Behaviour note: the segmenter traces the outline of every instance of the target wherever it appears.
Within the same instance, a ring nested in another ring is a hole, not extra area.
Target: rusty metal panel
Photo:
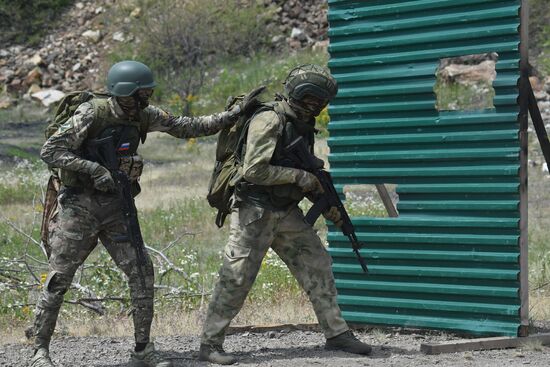
[[[345,185],[390,183],[397,184],[399,217],[393,218],[353,217],[359,238],[368,244],[361,252],[369,264],[370,274],[363,274],[345,238],[334,227],[329,227],[329,250],[334,260],[333,269],[339,294],[339,302],[346,320],[356,323],[399,325],[453,330],[475,334],[516,335],[527,317],[525,283],[519,276],[527,273],[526,265],[520,266],[520,245],[523,195],[520,174],[522,167],[519,115],[520,41],[520,0],[385,0],[364,1],[329,0],[330,69],[338,81],[340,92],[330,107],[329,139],[331,172],[338,188],[342,189]],[[472,111],[437,111],[434,90],[439,59],[488,52],[497,52],[494,108]]]

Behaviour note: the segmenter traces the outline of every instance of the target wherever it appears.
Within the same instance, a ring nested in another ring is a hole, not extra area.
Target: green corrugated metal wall
[[[518,105],[520,0],[395,0],[355,1],[329,0],[330,69],[338,81],[340,92],[330,107],[329,143],[331,172],[338,187],[349,184],[397,183],[399,198],[397,218],[354,218],[359,237],[368,244],[361,252],[368,262],[370,273],[363,274],[345,238],[332,227],[328,233],[340,303],[345,319],[353,323],[385,324],[446,329],[477,334],[517,335],[520,324],[520,226],[520,151]],[[494,109],[470,112],[458,111],[438,112],[435,108],[435,73],[441,58],[481,53],[497,51]]]

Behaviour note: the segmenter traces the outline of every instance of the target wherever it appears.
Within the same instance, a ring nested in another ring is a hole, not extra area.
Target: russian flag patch
[[[128,151],[130,147],[130,143],[122,143],[118,149],[118,151]]]

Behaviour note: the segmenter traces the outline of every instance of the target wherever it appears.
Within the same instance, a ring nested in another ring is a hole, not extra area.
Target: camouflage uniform
[[[153,313],[153,266],[149,257],[146,253],[146,264],[142,267],[145,280],[143,288],[139,275],[135,251],[129,242],[115,242],[115,237],[126,233],[126,223],[121,212],[121,204],[116,194],[97,191],[93,187],[84,185],[83,187],[70,187],[62,186],[58,197],[59,211],[50,224],[50,235],[49,240],[52,250],[49,260],[49,274],[44,285],[42,296],[37,304],[35,326],[35,349],[48,348],[65,292],[69,289],[75,272],[95,247],[99,238],[115,262],[128,277],[133,309],[136,343],[148,343]],[[49,166],[75,172],[83,177],[90,173],[86,171],[91,163],[78,154],[88,138],[96,119],[94,109],[91,103],[87,102],[79,106],[75,114],[50,137],[42,148],[41,157]],[[214,134],[231,122],[226,112],[209,116],[192,118],[172,116],[156,107],[149,106],[140,112],[139,119],[147,132],[158,131],[166,132],[178,138],[188,138]],[[108,102],[110,116],[121,121],[128,121],[127,117],[114,98],[110,98]]]
[[[220,278],[215,288],[204,325],[201,344],[222,346],[225,336],[225,331],[242,306],[260,268],[262,260],[270,247],[278,254],[306,292],[312,304],[320,325],[328,339],[348,331],[348,327],[341,314],[336,298],[337,294],[333,275],[331,269],[331,258],[314,230],[304,222],[304,215],[297,205],[304,195],[296,183],[301,170],[277,165],[274,159],[278,154],[288,132],[303,135],[304,129],[309,132],[313,144],[312,121],[306,123],[299,121],[296,115],[285,101],[280,101],[284,111],[284,119],[274,111],[259,112],[250,122],[243,162],[243,176],[246,182],[259,190],[238,191],[236,195],[236,203],[231,214],[229,241],[225,249],[223,264],[219,274]],[[267,200],[266,196],[280,198],[275,200]],[[292,121],[285,124],[284,120]]]

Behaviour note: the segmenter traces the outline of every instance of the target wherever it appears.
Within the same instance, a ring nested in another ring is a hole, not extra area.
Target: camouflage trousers
[[[307,294],[312,304],[319,323],[327,339],[336,336],[348,330],[348,326],[341,316],[341,312],[336,300],[337,293],[331,268],[332,260],[315,231],[305,223],[302,211],[297,207],[293,207],[286,211],[273,211],[253,206],[246,203],[240,203],[240,207],[234,209],[231,215],[230,236],[225,250],[222,268],[219,273],[219,279],[210,302],[202,334],[202,344],[223,345],[227,327],[240,310],[260,268],[263,259],[270,246],[284,262]]]
[[[59,211],[50,222],[49,244],[51,245],[51,254],[49,258],[49,272],[36,308],[36,316],[34,326],[35,348],[48,347],[56,324],[59,311],[65,294],[71,285],[75,272],[96,246],[99,238],[116,264],[128,278],[133,310],[132,309],[136,343],[148,343],[153,315],[153,288],[154,276],[152,262],[146,253],[146,264],[141,268],[145,279],[145,287],[143,287],[138,268],[138,264],[135,251],[129,242],[115,242],[116,237],[126,234],[126,225],[121,210],[121,200],[115,195],[89,191],[74,192],[74,190],[62,189],[58,197]]]

